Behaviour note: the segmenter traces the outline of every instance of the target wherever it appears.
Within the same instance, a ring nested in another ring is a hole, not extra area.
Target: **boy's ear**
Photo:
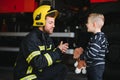
[[[96,22],[93,22],[93,27],[94,27],[98,24]]]

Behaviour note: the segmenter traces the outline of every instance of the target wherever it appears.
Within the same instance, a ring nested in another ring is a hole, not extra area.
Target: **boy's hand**
[[[76,48],[73,53],[73,57],[74,59],[78,59],[83,52],[84,51],[82,47],[78,48]]]

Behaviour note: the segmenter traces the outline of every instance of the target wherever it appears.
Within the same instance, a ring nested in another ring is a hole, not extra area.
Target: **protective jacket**
[[[50,71],[55,72],[51,70],[55,70],[52,68],[56,66],[55,65],[60,63],[61,61],[61,52],[59,48],[55,48],[55,46],[52,40],[49,36],[49,35],[39,30],[37,29],[39,28],[36,28],[32,31],[23,39],[21,44],[19,53],[17,58],[16,61],[14,69],[14,80],[42,80],[42,79],[44,80],[44,78],[42,78],[45,70],[46,70]],[[45,77],[49,76],[49,72],[46,73],[48,73]]]

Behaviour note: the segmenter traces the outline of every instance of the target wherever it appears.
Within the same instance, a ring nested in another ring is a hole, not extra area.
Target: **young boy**
[[[105,56],[107,52],[108,54],[108,42],[106,38],[104,33],[102,32],[101,31],[102,28],[104,24],[104,16],[102,14],[96,13],[91,13],[88,17],[88,21],[86,25],[87,26],[87,30],[88,32],[92,32],[94,34],[91,37],[87,47],[86,50],[78,49],[78,50],[81,54],[81,50],[83,51],[83,54],[80,55],[80,59],[82,59],[82,58],[86,61],[87,65],[87,68],[88,80],[101,80],[103,79],[103,75],[105,67]]]

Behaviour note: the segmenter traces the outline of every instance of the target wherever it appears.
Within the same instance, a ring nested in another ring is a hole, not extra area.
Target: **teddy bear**
[[[83,52],[83,48],[81,47],[79,48],[75,48],[75,49],[73,53],[73,59],[75,59],[76,60],[74,64],[74,67],[77,67],[75,69],[75,73],[78,74],[83,73],[81,74],[86,74],[87,70],[86,72],[86,64],[85,60],[80,60],[80,56]]]

